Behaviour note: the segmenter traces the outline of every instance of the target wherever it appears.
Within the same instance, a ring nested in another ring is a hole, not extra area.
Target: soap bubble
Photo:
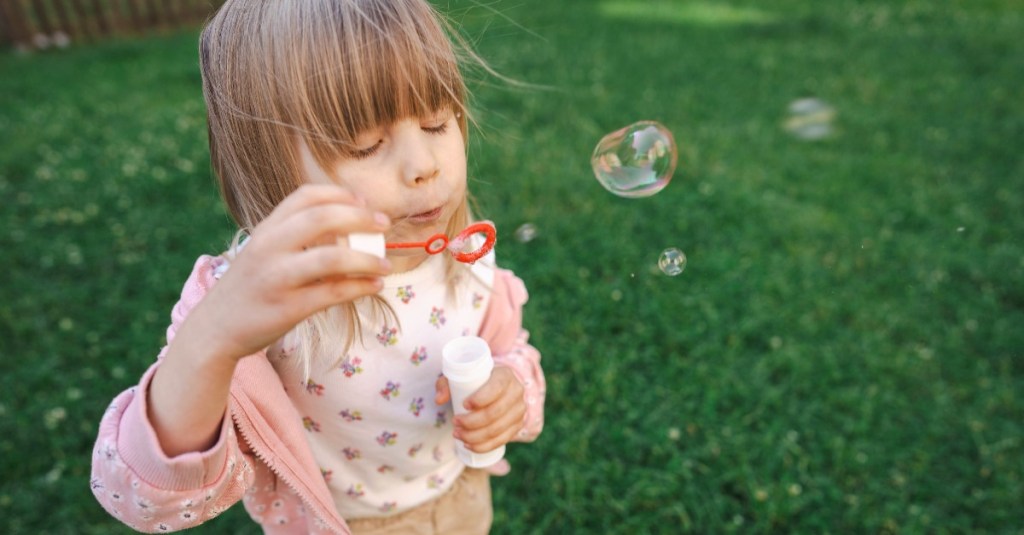
[[[671,132],[661,124],[651,121],[640,121],[604,136],[597,145],[593,153],[591,161],[596,178],[607,190],[618,196],[628,198],[646,197],[656,194],[668,185],[677,164],[677,151],[675,142]]]
[[[517,241],[521,243],[526,243],[532,241],[537,235],[537,228],[531,223],[524,223],[515,230],[514,236]]]
[[[832,124],[836,114],[835,109],[824,101],[817,98],[801,98],[790,103],[788,110],[788,116],[783,126],[787,132],[800,139],[810,141],[822,139],[832,134]]]
[[[670,248],[663,251],[658,261],[658,265],[662,272],[670,276],[675,276],[681,274],[685,269],[687,261],[685,254],[677,248]]]

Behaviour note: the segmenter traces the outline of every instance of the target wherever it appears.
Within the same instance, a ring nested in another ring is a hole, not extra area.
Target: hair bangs
[[[446,108],[460,113],[459,126],[466,135],[465,85],[459,69],[459,60],[447,36],[432,12],[418,2],[372,0],[355,2],[359,9],[345,12],[335,9],[315,23],[315,28],[304,42],[306,61],[300,60],[292,64],[308,65],[306,72],[296,72],[305,97],[293,100],[294,116],[288,119],[298,126],[318,163],[324,168],[357,150],[356,139],[362,133],[412,117],[426,118]],[[331,56],[328,62],[307,60],[324,54]]]

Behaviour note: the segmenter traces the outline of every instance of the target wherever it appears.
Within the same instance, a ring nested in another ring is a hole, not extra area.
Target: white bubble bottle
[[[449,341],[442,349],[442,372],[448,380],[452,405],[456,416],[470,412],[464,407],[464,401],[480,388],[490,378],[494,365],[490,349],[485,340],[475,336],[462,336]],[[477,468],[491,466],[503,458],[505,451],[505,445],[488,452],[478,453],[468,450],[461,441],[456,440],[456,456],[467,466]]]

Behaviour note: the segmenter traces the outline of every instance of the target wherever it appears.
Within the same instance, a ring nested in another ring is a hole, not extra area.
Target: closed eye
[[[384,139],[377,139],[377,142],[367,148],[354,150],[350,155],[355,159],[363,159],[371,157],[378,152],[384,143]],[[446,120],[443,122],[434,126],[421,126],[421,129],[431,135],[444,135],[448,130],[450,120]]]
[[[367,148],[363,149],[356,150],[351,154],[353,158],[358,159],[364,159],[369,157],[376,153],[379,150],[383,143],[383,139],[379,139],[375,144]]]
[[[431,134],[438,135],[442,135],[447,131],[448,127],[448,121],[446,121],[436,126],[425,127],[421,127],[423,131]]]

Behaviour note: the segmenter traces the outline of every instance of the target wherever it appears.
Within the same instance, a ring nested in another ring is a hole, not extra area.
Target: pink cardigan
[[[350,533],[345,522],[335,510],[334,503],[305,438],[299,418],[264,351],[240,360],[232,380],[228,410],[217,443],[207,451],[188,453],[169,458],[162,451],[147,415],[147,388],[166,351],[166,346],[136,386],[118,395],[103,416],[93,454],[91,488],[98,501],[111,515],[138,531],[157,533],[190,528],[213,518],[241,499],[251,517],[269,534]],[[523,283],[508,270],[497,270],[491,300],[478,334],[489,342],[497,363],[511,368],[523,384],[530,407],[517,441],[533,441],[542,430],[545,384],[538,351],[527,343],[527,333],[521,329],[521,309],[528,297]],[[199,258],[176,306],[166,335],[169,344],[186,316],[216,281],[212,273],[221,259],[204,255]]]

